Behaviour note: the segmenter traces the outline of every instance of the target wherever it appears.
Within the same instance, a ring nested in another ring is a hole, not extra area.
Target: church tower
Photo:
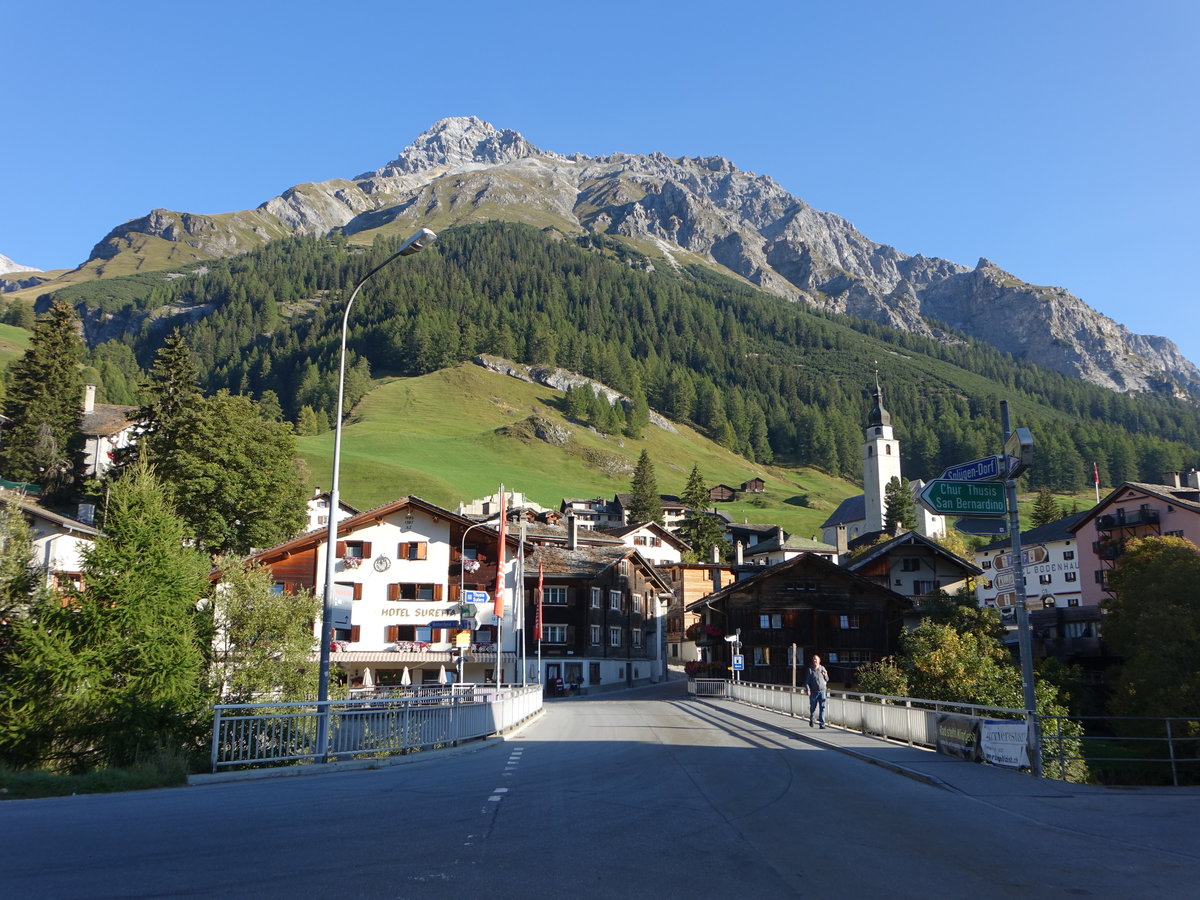
[[[865,513],[865,532],[880,531],[884,530],[885,512],[885,489],[891,478],[901,478],[901,469],[899,443],[894,437],[890,415],[883,406],[882,393],[876,371],[876,382],[874,394],[874,405],[870,412],[865,433],[866,440],[863,446],[863,466]]]

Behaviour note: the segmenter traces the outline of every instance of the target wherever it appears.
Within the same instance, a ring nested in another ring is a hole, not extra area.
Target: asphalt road
[[[1199,838],[1160,848],[1122,807],[1091,798],[1074,819],[1063,815],[1063,797],[1022,796],[1019,809],[945,790],[780,733],[717,705],[687,700],[679,684],[551,705],[540,720],[506,740],[383,769],[134,793],[0,803],[0,898],[256,897],[474,898],[922,897],[1191,897],[1200,881],[1200,814],[1180,813],[1179,800],[1199,807],[1195,795],[1163,798],[1164,807]]]

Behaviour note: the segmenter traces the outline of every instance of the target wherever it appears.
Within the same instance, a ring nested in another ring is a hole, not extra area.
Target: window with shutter
[[[350,629],[350,641],[353,643],[360,641],[360,625],[352,625]]]
[[[398,583],[392,583],[387,585],[387,600],[392,601],[397,601],[401,599],[400,594],[401,585]]]
[[[344,558],[346,554],[346,541],[337,541],[335,547],[337,558]]]
[[[443,598],[443,585],[439,583],[433,585],[433,599],[440,602]]]
[[[371,557],[372,553],[372,546],[371,542],[361,542],[361,558],[366,559]]]
[[[385,641],[392,642],[399,640],[399,626],[392,625],[392,626],[385,626]]]

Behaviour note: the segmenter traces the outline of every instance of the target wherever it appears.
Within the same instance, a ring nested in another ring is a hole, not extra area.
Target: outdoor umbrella
[[[363,688],[373,688],[374,684],[371,671],[369,667],[365,667],[363,673],[363,678],[362,682]]]
[[[402,674],[401,681],[401,686],[409,686],[411,683],[411,679],[409,667],[405,667]]]
[[[438,679],[439,684],[445,685],[447,682],[447,675],[446,670],[444,664],[440,668]]]

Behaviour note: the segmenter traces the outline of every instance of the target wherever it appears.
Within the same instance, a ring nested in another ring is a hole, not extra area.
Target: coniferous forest
[[[431,250],[383,269],[363,290],[350,317],[347,401],[351,404],[370,388],[372,376],[426,374],[484,352],[530,364],[556,365],[590,376],[676,420],[688,422],[752,461],[810,465],[854,479],[859,478],[861,435],[876,371],[904,449],[906,475],[929,479],[951,464],[999,452],[999,401],[1009,399],[1017,423],[1036,433],[1039,458],[1030,486],[1073,492],[1090,484],[1095,462],[1106,485],[1128,480],[1159,481],[1163,472],[1195,466],[1200,445],[1200,411],[1194,403],[1163,395],[1123,395],[1031,365],[964,336],[937,341],[785,301],[699,266],[676,270],[603,236],[568,237],[556,231],[498,222],[446,230]],[[180,327],[207,389],[249,394],[308,434],[329,429],[336,399],[335,373],[343,303],[354,283],[395,249],[381,239],[367,250],[335,237],[282,239],[247,255],[205,263],[169,278],[157,272],[72,286],[54,294],[78,308],[92,337],[88,360],[108,402],[135,403],[137,380],[172,327]],[[107,322],[104,342],[95,341],[100,322]]]

